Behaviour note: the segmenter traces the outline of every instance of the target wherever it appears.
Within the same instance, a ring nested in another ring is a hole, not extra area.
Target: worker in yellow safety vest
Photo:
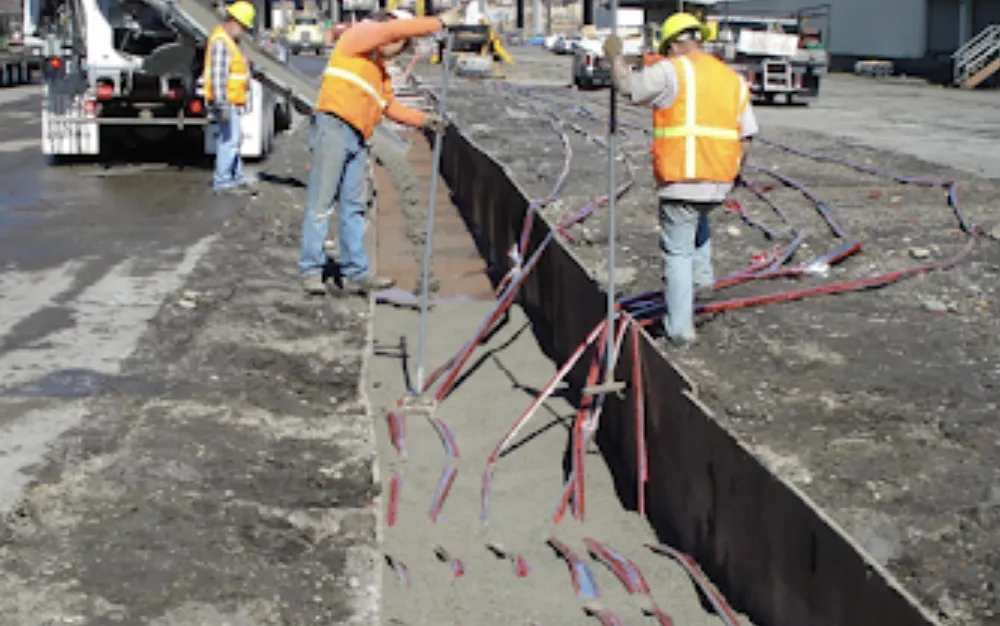
[[[605,40],[604,50],[612,65],[612,78],[617,88],[634,103],[651,106],[653,111],[652,165],[657,183],[662,247],[665,253],[666,309],[663,324],[667,341],[676,346],[686,346],[695,340],[694,301],[710,295],[715,281],[711,260],[711,245],[708,213],[725,200],[739,174],[752,137],[759,131],[750,101],[750,92],[742,77],[714,56],[703,51],[701,45],[711,37],[711,29],[689,13],[677,13],[666,19],[661,30],[660,58],[649,58],[641,71],[632,72],[623,60],[621,40],[613,36]]]
[[[247,0],[237,0],[226,8],[227,17],[224,22],[214,29],[208,40],[204,60],[204,96],[209,110],[217,126],[217,137],[213,188],[218,192],[256,194],[243,172],[241,154],[241,115],[248,102],[250,74],[249,64],[239,48],[239,40],[254,27],[255,7]]]
[[[349,27],[340,37],[325,68],[312,122],[310,145],[312,155],[302,236],[299,270],[304,290],[309,294],[326,294],[332,277],[339,273],[342,294],[362,294],[393,287],[395,280],[371,275],[363,240],[366,221],[365,184],[368,144],[376,126],[385,116],[401,124],[442,132],[446,123],[440,116],[409,108],[395,100],[386,64],[409,47],[412,38],[424,36],[462,23],[461,11],[452,9],[433,17],[415,17],[407,11],[393,10]],[[338,201],[339,266],[333,270],[324,248],[334,201]]]

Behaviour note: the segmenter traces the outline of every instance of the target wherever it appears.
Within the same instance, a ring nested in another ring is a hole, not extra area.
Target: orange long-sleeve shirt
[[[439,31],[443,26],[436,17],[423,17],[404,20],[393,20],[386,22],[360,22],[344,32],[337,44],[336,53],[348,57],[366,57],[377,51],[382,46],[413,37],[420,37]],[[402,124],[418,127],[423,125],[425,117],[423,112],[404,106],[392,97],[391,81],[386,76],[384,90],[389,103],[384,112],[387,117]]]

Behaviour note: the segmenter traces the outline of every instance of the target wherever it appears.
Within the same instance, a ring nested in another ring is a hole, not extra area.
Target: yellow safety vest
[[[230,53],[230,62],[227,73],[226,98],[232,104],[238,106],[245,106],[248,100],[249,84],[250,77],[246,60],[233,39],[220,25],[212,32],[207,44],[203,69],[205,99],[210,102],[215,101],[215,90],[216,86],[212,84],[212,48],[217,40],[223,40]]]
[[[382,117],[392,98],[391,83],[383,62],[376,54],[361,56],[350,56],[342,54],[335,48],[324,71],[316,109],[336,115],[360,132],[365,139],[369,139]]]
[[[749,91],[744,80],[730,68],[714,56],[702,52],[668,59],[674,66],[678,80],[678,89],[675,100],[670,107],[653,110],[654,139],[652,149],[655,178],[662,183],[691,182],[732,182],[738,173],[742,151],[740,143],[740,121],[749,101]]]

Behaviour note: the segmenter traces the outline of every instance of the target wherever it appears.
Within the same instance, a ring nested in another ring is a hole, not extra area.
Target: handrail
[[[978,33],[961,46],[951,55],[954,60],[965,55],[970,49],[986,39],[992,36],[1000,35],[1000,25],[996,24],[992,24],[985,27]]]
[[[964,84],[974,75],[1000,56],[1000,25],[992,24],[986,27],[952,54],[954,65],[953,78],[955,83]]]

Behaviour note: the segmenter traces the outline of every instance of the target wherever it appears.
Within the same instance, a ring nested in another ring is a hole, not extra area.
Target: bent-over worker
[[[239,40],[254,27],[255,7],[247,0],[238,0],[226,8],[227,18],[210,34],[204,59],[204,93],[208,107],[218,126],[213,187],[218,192],[255,193],[244,174],[240,152],[242,138],[241,127],[241,114],[248,101],[250,75],[249,64],[239,48]]]
[[[711,262],[711,244],[708,213],[725,200],[740,172],[751,137],[759,131],[750,101],[750,92],[743,78],[717,58],[703,51],[700,44],[710,38],[710,29],[691,14],[677,13],[665,20],[661,33],[660,57],[638,72],[631,72],[623,58],[620,38],[610,36],[605,43],[605,55],[612,60],[612,77],[617,88],[635,103],[653,107],[653,132],[652,161],[658,188],[662,248],[665,254],[666,308],[663,324],[668,341],[680,347],[695,340],[694,315],[695,293],[700,298],[711,293],[715,280]]]
[[[334,202],[338,200],[339,268],[344,293],[363,294],[392,287],[395,280],[370,275],[368,259],[364,246],[365,218],[365,181],[367,161],[367,143],[384,115],[400,123],[441,133],[445,123],[441,117],[409,108],[394,99],[386,62],[402,53],[409,45],[412,38],[432,34],[445,27],[461,24],[461,14],[456,10],[449,10],[435,17],[414,18],[408,11],[396,10],[348,28],[340,37],[325,69],[313,119],[310,142],[311,162],[301,246],[299,269],[305,291],[311,295],[327,292],[328,260],[324,249]]]

